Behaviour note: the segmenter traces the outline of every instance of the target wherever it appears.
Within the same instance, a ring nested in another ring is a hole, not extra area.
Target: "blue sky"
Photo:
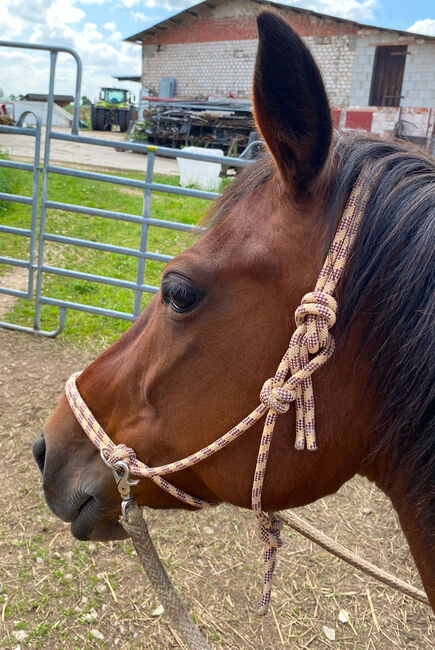
[[[188,0],[0,0],[1,9],[0,26],[0,37],[4,40],[62,45],[74,48],[82,58],[84,69],[83,93],[94,100],[98,87],[113,84],[112,73],[140,74],[140,46],[123,42],[124,38],[140,31],[196,3]],[[293,5],[369,24],[435,35],[435,0],[283,0],[283,4]],[[21,50],[12,50],[0,48],[0,62],[2,73],[0,82],[4,95],[32,92],[46,92],[47,84],[48,55]],[[73,94],[73,67],[65,55],[59,58],[56,92]],[[137,92],[138,86],[130,83],[131,88]]]

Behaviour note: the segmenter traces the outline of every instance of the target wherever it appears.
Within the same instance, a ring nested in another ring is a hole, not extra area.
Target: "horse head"
[[[92,413],[116,445],[122,443],[134,449],[139,459],[151,468],[181,459],[215,441],[257,406],[263,382],[274,375],[295,327],[294,314],[304,296],[314,287],[332,237],[353,185],[364,167],[378,179],[380,160],[396,154],[391,145],[382,145],[368,138],[346,142],[345,136],[332,136],[330,109],[320,73],[307,47],[282,18],[267,11],[258,16],[259,40],[253,89],[256,122],[270,152],[233,182],[208,215],[204,232],[192,246],[169,263],[162,274],[160,291],[129,330],[80,374],[76,386]],[[373,454],[382,439],[381,427],[373,425],[383,397],[370,375],[383,341],[374,341],[367,332],[372,311],[379,308],[376,292],[364,302],[363,271],[353,266],[355,296],[347,281],[340,294],[347,323],[338,321],[339,343],[333,357],[313,375],[316,410],[318,449],[314,452],[294,448],[295,418],[293,405],[277,419],[261,500],[266,511],[303,505],[333,492],[357,472],[363,473],[389,493],[400,514],[404,491],[394,486],[390,455],[384,448]],[[71,525],[72,532],[78,539],[115,539],[125,535],[118,522],[121,501],[112,476],[75,417],[63,396],[34,445],[34,454],[41,469],[46,500],[53,512]],[[253,477],[262,430],[260,422],[233,443],[200,462],[171,476],[173,485],[213,503],[226,502],[250,508]],[[190,507],[145,479],[132,489],[138,504],[156,508]],[[382,203],[375,183],[372,210]],[[419,209],[427,212],[428,198],[425,193]],[[403,509],[402,523],[406,530],[407,508]],[[418,565],[423,574],[427,565],[423,559]],[[355,315],[347,314],[354,300]]]

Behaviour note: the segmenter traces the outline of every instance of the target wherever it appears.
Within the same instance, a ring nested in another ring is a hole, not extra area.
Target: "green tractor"
[[[93,130],[107,131],[112,130],[112,126],[119,127],[120,131],[125,132],[128,128],[130,122],[133,116],[134,109],[131,96],[129,91],[125,89],[113,88],[101,88],[99,99],[91,108],[91,122]]]

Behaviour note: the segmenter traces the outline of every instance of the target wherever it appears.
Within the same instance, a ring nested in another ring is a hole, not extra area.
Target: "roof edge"
[[[250,0],[256,4],[265,7],[293,10],[298,13],[307,14],[323,19],[327,18],[342,23],[354,25],[364,29],[373,29],[385,32],[393,32],[405,36],[410,36],[432,40],[435,40],[435,36],[391,28],[368,24],[327,14],[314,11],[300,7],[270,0]],[[128,42],[140,43],[142,37],[156,28],[162,26],[167,29],[167,24],[183,14],[195,12],[192,10],[221,1],[219,0],[204,0],[195,4],[170,16],[164,20],[160,21],[137,33],[123,39],[123,41]]]

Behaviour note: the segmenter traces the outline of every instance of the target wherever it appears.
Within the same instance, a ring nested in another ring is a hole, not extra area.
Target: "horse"
[[[162,273],[161,288],[131,328],[97,358],[75,380],[80,395],[115,445],[127,444],[148,467],[166,465],[210,445],[256,407],[260,390],[266,378],[273,377],[294,328],[293,316],[303,296],[312,291],[346,204],[358,183],[363,215],[335,294],[338,305],[335,324],[330,327],[337,349],[311,378],[315,398],[317,446],[293,445],[296,433],[294,395],[276,419],[262,490],[262,509],[267,512],[302,506],[335,492],[355,474],[363,475],[384,491],[395,508],[431,604],[435,608],[435,549],[434,317],[434,212],[435,166],[432,158],[402,141],[378,139],[370,134],[333,132],[329,105],[322,78],[309,50],[287,22],[273,12],[263,12],[258,16],[259,42],[253,82],[254,115],[268,152],[235,179],[213,206],[192,246],[172,260]],[[58,517],[71,524],[71,533],[80,540],[122,539],[126,534],[119,523],[120,497],[112,476],[63,395],[32,448],[42,474],[46,503]],[[262,427],[259,421],[232,443],[171,477],[176,490],[190,493],[205,501],[249,508]],[[131,488],[138,505],[154,508],[193,508],[148,479]]]

